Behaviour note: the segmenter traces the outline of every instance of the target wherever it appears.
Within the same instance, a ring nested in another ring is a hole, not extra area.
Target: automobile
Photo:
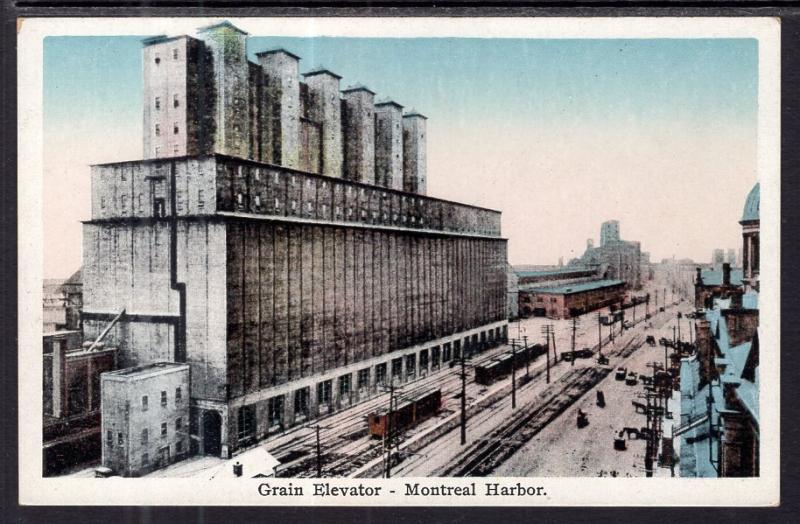
[[[648,335],[646,338],[646,343],[652,347],[656,346],[656,341],[654,336],[652,335]]]
[[[584,349],[574,351],[574,359],[583,358],[591,358],[593,355],[593,351],[589,348],[582,348]],[[572,361],[573,357],[573,351],[566,351],[562,353],[562,360],[567,361]]]
[[[665,308],[666,307],[663,306],[659,307],[659,311],[662,312],[666,311],[665,310]]]
[[[627,320],[625,322],[624,320],[623,327],[626,329],[630,329],[633,327],[633,323],[631,321]]]
[[[619,367],[616,371],[615,378],[617,380],[625,380],[625,379],[627,375],[627,369],[623,367]]]
[[[114,471],[107,467],[101,466],[94,469],[95,478],[107,478],[117,476]]]
[[[625,379],[625,384],[630,386],[634,386],[638,384],[638,377],[636,373],[634,372],[630,372]]]

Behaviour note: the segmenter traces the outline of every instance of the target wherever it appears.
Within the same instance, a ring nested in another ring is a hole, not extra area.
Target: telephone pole
[[[317,424],[315,430],[316,434],[316,460],[317,478],[322,478],[322,460],[321,455],[320,432],[320,426]]]
[[[511,372],[512,384],[512,409],[516,409],[516,341],[512,341],[512,368]]]
[[[526,373],[526,382],[528,378],[529,380],[529,367],[530,357],[527,340],[528,336],[526,334],[523,338],[525,355]]]
[[[599,310],[597,314],[598,322],[598,348],[599,356],[602,357],[602,338],[601,319],[601,315]]]
[[[577,321],[578,321],[577,317],[572,317],[572,332],[571,357],[571,365],[574,366],[575,364],[575,347],[576,337]]]
[[[462,446],[466,444],[466,371],[465,356],[462,351],[461,358],[461,433],[461,444]]]
[[[387,453],[386,464],[386,478],[391,478],[391,465],[392,433],[393,428],[392,425],[393,414],[394,394],[394,376],[390,380],[390,389],[389,406],[386,417],[386,449]]]
[[[545,336],[546,354],[546,381],[548,385],[550,382],[550,339],[553,334],[553,324],[546,324],[541,327],[541,333]],[[555,353],[555,339],[553,335],[553,343],[554,355]]]

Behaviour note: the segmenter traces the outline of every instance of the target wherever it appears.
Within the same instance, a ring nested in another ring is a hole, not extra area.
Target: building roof
[[[291,52],[284,48],[280,47],[278,48],[273,48],[256,53],[256,57],[257,56],[280,53],[286,54],[300,61],[302,58],[294,53]]]
[[[390,99],[386,99],[388,100],[383,100],[375,103],[375,107],[392,105],[402,110],[404,106]]]
[[[229,28],[244,35],[248,35],[248,33],[237,27],[230,22],[226,20],[215,24],[202,27],[197,29],[197,32],[204,32],[220,28]]]
[[[371,95],[375,95],[376,93],[364,85],[362,84],[355,84],[357,85],[350,86],[345,89],[341,90],[342,93],[347,93],[359,91],[363,91],[373,94]]]
[[[759,208],[760,204],[760,183],[757,182],[751,190],[747,197],[744,207],[741,222],[750,221],[758,221],[760,218]]]
[[[715,269],[705,269],[701,271],[701,276],[704,286],[718,286],[722,285],[723,275],[723,271]],[[742,286],[743,272],[742,268],[733,269],[730,270],[730,285],[737,286]]]
[[[553,286],[538,287],[534,284],[530,285],[520,286],[523,291],[532,291],[537,293],[556,294],[572,294],[612,287],[620,286],[626,283],[622,280],[605,279],[573,284],[568,284]]]
[[[103,374],[111,378],[141,378],[152,375],[168,372],[178,371],[185,368],[187,371],[189,367],[188,364],[173,362],[157,362],[138,366],[125,368]]]
[[[416,117],[424,119],[428,120],[427,119],[427,117],[414,109],[411,110],[403,115],[403,118],[409,118]]]
[[[319,66],[303,74],[304,77],[314,76],[322,74],[326,74],[334,77],[340,80],[342,77],[326,68],[321,66]]]
[[[543,277],[560,276],[586,272],[595,272],[595,269],[584,267],[573,267],[567,268],[545,270],[515,270],[518,275],[522,278]]]

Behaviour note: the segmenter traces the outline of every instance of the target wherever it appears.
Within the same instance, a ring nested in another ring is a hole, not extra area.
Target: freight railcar
[[[370,414],[368,418],[370,435],[383,438],[390,429],[393,433],[406,430],[438,412],[442,405],[441,389],[422,391],[410,398],[397,401],[392,411],[384,410]]]
[[[511,373],[512,367],[512,362],[514,359],[512,351],[508,351],[491,358],[475,366],[475,382],[482,385],[489,385],[498,379]],[[535,360],[546,353],[548,347],[540,344],[536,344],[526,348],[521,348],[516,351],[516,367],[518,369]]]

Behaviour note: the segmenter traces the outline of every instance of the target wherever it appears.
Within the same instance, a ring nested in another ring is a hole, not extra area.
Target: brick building
[[[622,303],[625,293],[625,282],[618,280],[593,280],[591,281],[545,287],[534,284],[520,285],[520,316],[546,316],[552,319],[567,319],[600,308]]]
[[[88,339],[98,336],[121,311],[126,310],[106,338],[119,348],[121,366],[138,366],[162,361],[189,364],[192,432],[196,452],[226,455],[274,432],[369,397],[390,377],[406,380],[438,370],[445,359],[461,351],[476,351],[506,338],[506,240],[500,236],[500,213],[402,190],[398,181],[414,177],[414,190],[425,189],[424,116],[406,115],[416,123],[399,152],[414,159],[399,173],[378,176],[379,131],[370,139],[370,100],[353,101],[338,92],[338,75],[318,69],[299,82],[298,57],[283,49],[259,53],[259,66],[246,61],[244,33],[226,23],[203,30],[200,41],[186,36],[145,41],[145,160],[92,167],[92,219],[84,223],[84,328]],[[186,126],[180,116],[175,137],[187,131],[175,150],[154,128],[164,101],[174,96],[187,107]],[[250,70],[250,90],[243,89],[241,67]],[[176,65],[166,73],[161,69],[169,60]],[[328,140],[341,129],[342,141]],[[216,73],[201,82],[203,71]],[[333,95],[340,103],[319,100]]]
[[[109,372],[102,374],[102,465],[124,476],[137,476],[168,465],[185,457],[190,450],[189,439],[189,365],[163,362]]]
[[[101,395],[100,374],[116,368],[116,348],[101,346],[90,350],[81,347],[81,333],[77,331],[62,331],[43,335],[43,475],[54,475],[63,471],[100,458],[100,405]]]

